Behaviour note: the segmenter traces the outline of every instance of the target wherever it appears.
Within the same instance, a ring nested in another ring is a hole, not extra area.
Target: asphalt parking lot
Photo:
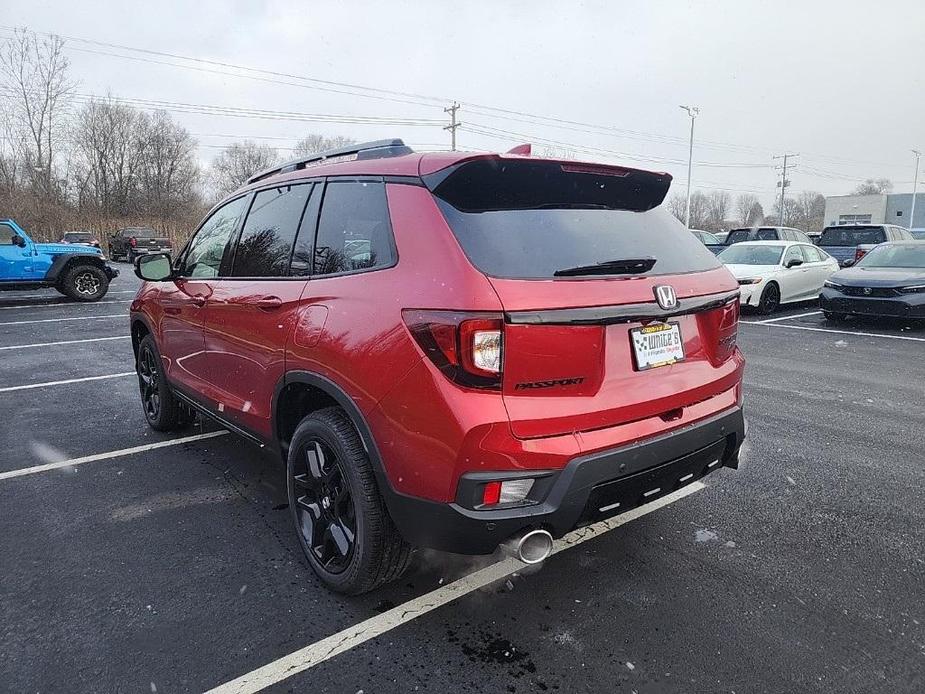
[[[707,479],[706,487],[610,530],[566,544],[537,573],[508,575],[513,565],[421,552],[405,579],[360,598],[337,597],[323,589],[303,559],[287,513],[284,473],[264,451],[208,424],[165,436],[147,429],[138,401],[126,315],[137,281],[124,263],[104,302],[87,306],[67,302],[53,291],[0,294],[0,560],[0,690],[14,692],[198,692],[246,678],[222,691],[252,691],[257,680],[273,691],[356,692],[925,692],[925,329],[863,322],[829,325],[811,304],[768,317],[745,316],[738,340],[748,360],[745,386],[750,433],[740,471],[723,470]]]

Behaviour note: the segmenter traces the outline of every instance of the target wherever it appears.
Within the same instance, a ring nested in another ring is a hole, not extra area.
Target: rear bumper
[[[925,292],[887,298],[847,296],[835,290],[827,288],[820,293],[820,306],[822,310],[839,313],[867,316],[878,316],[898,318],[925,318]]]
[[[532,505],[492,510],[475,510],[456,503],[442,503],[391,493],[388,506],[394,522],[406,540],[415,545],[464,554],[489,554],[505,539],[526,529],[545,528],[558,538],[576,527],[617,515],[679,489],[723,467],[737,467],[739,449],[744,439],[746,429],[742,407],[735,407],[718,415],[657,437],[629,445],[574,458],[561,470],[530,473],[541,478],[542,498]],[[460,481],[460,494],[464,496],[468,479],[474,483],[473,475],[464,475]]]

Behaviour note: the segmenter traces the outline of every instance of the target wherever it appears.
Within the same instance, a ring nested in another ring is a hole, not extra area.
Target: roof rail
[[[247,179],[247,183],[250,184],[274,175],[303,169],[310,165],[315,165],[332,161],[346,161],[382,158],[399,156],[413,153],[412,149],[404,144],[402,139],[385,139],[376,141],[354,144],[339,148],[328,150],[292,160],[257,173]]]

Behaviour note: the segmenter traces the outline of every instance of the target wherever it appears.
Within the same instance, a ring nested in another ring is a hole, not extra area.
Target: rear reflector
[[[500,502],[502,484],[499,480],[485,484],[483,492],[483,497],[482,501],[483,505],[494,505]]]

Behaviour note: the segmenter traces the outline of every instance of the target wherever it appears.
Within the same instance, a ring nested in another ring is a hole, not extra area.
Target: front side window
[[[335,181],[328,183],[324,195],[316,239],[314,255],[314,274],[322,275],[374,269],[391,266],[395,259],[384,183]]]
[[[278,277],[287,275],[294,241],[305,206],[312,189],[311,183],[287,186],[261,191],[256,194],[245,222],[235,252],[231,276],[240,277]]]
[[[245,208],[248,197],[243,196],[228,203],[214,212],[202,225],[190,244],[179,270],[179,275],[183,277],[200,278],[213,278],[218,276],[225,249]]]
[[[799,246],[792,246],[787,249],[782,262],[785,267],[792,260],[798,260],[802,262],[805,261]]]
[[[13,238],[17,235],[13,228],[8,225],[0,225],[0,245],[13,245]]]
[[[801,246],[805,258],[807,262],[820,262],[824,260],[822,254],[819,250],[812,246]]]

